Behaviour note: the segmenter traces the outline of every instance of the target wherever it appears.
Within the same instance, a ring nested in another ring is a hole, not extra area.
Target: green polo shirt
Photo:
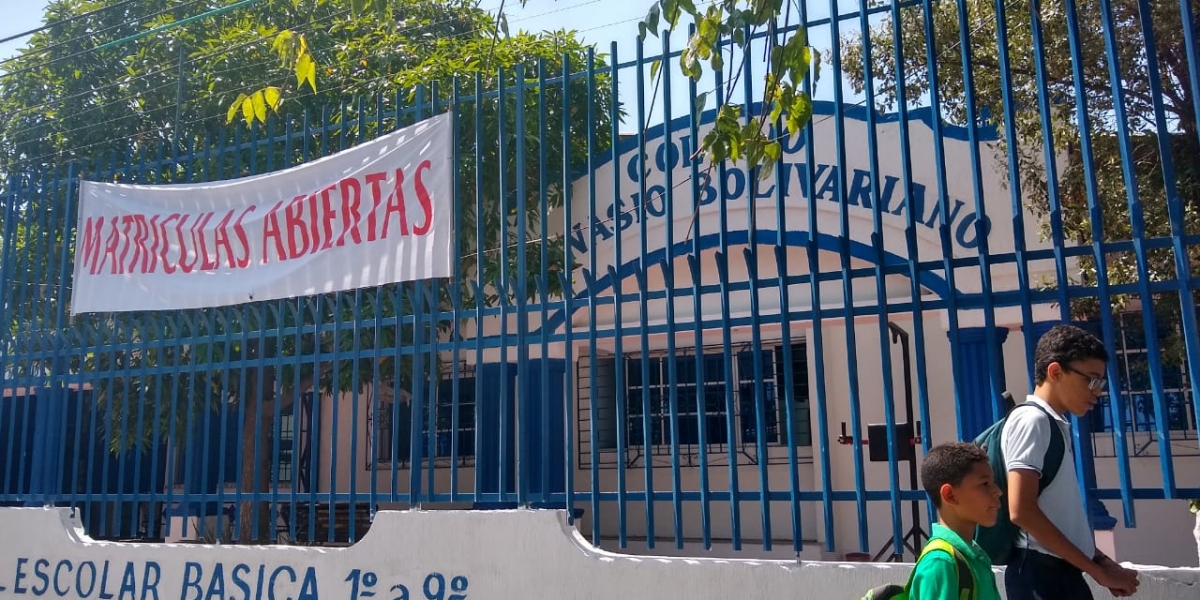
[[[927,554],[923,559],[919,560],[913,571],[909,593],[909,600],[964,600],[959,598],[959,586],[955,559],[943,551],[935,551]],[[940,539],[949,543],[967,563],[974,576],[975,588],[974,600],[1002,600],[998,590],[990,559],[984,550],[972,540],[968,543],[952,530],[936,522],[932,527],[932,539]]]

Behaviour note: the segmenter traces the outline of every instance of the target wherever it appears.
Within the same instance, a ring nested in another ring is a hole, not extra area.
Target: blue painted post
[[[63,430],[61,426],[65,396],[60,377],[67,372],[57,336],[50,334],[53,351],[51,384],[39,389],[30,391],[27,406],[34,411],[32,453],[29,463],[30,473],[28,493],[25,502],[26,506],[51,506],[57,493],[58,483],[55,479],[62,458],[63,442]]]
[[[960,403],[958,407],[962,424],[962,439],[967,440],[973,439],[994,421],[992,406],[998,390],[1004,390],[1002,345],[1008,336],[1008,329],[997,327],[990,336],[987,327],[971,327],[958,329],[958,348],[951,351],[961,355],[962,361]],[[998,363],[999,380],[993,387],[992,376],[992,364]],[[989,338],[997,340],[994,347],[989,342]]]
[[[1089,514],[1089,519],[1094,529],[1103,530],[1113,530],[1118,521],[1109,514],[1106,507],[1097,496],[1097,479],[1095,466],[1092,421],[1091,414],[1081,418],[1072,418],[1078,442],[1075,449],[1076,460],[1083,499]],[[1101,336],[1100,323],[1094,321],[1073,323],[1097,336]],[[1112,402],[1117,402],[1117,398],[1112,396],[1114,382],[1110,382],[1108,390]],[[1110,356],[1110,364],[1114,362],[1115,356]],[[1110,367],[1109,372],[1114,371]]]

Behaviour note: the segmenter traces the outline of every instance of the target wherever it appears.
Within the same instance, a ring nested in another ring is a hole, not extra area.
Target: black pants
[[[1092,592],[1081,571],[1064,560],[1047,554],[1017,548],[1008,563],[1005,575],[1005,583],[1007,600],[1093,600]]]

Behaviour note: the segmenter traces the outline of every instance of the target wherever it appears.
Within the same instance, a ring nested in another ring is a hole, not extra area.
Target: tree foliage
[[[870,76],[876,109],[893,110],[903,101],[912,108],[937,97],[943,119],[961,124],[974,120],[1013,132],[994,159],[1005,173],[1010,146],[1018,159],[1019,183],[1029,208],[1042,217],[1043,236],[1052,240],[1053,206],[1060,205],[1063,241],[1090,245],[1098,232],[1106,242],[1134,240],[1135,216],[1144,220],[1144,238],[1171,237],[1171,202],[1181,207],[1183,229],[1192,235],[1200,230],[1200,141],[1183,29],[1200,32],[1200,21],[1182,22],[1179,2],[1071,0],[1065,3],[1017,1],[966,0],[962,2],[930,2],[900,8],[866,32],[849,35],[841,43],[846,77],[858,92],[865,91]],[[1144,275],[1140,273],[1135,252],[1111,252],[1105,258],[1109,283],[1181,279],[1171,249],[1147,250]],[[1098,277],[1096,261],[1084,256],[1070,283],[1095,286]],[[1093,299],[1077,301],[1072,308],[1081,317],[1095,316],[1102,307]],[[1049,150],[1059,161],[1051,179],[1047,180],[1046,155]],[[1200,265],[1200,249],[1191,247],[1185,261],[1193,269]],[[1094,231],[1090,199],[1094,200],[1103,218]],[[1160,122],[1155,116],[1156,83],[1165,118]],[[1178,297],[1158,307],[1178,315]],[[1164,177],[1167,156],[1174,165],[1173,180]],[[1129,182],[1121,167],[1128,161],[1134,180]],[[1131,212],[1129,198],[1133,193],[1141,205]],[[1129,297],[1119,294],[1113,300],[1118,309]],[[1091,162],[1085,161],[1084,142],[1089,141]],[[1157,81],[1150,66],[1157,62]]]

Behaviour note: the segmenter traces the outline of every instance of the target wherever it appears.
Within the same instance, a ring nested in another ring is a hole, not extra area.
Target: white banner
[[[81,181],[71,313],[200,308],[334,292],[398,282],[451,276],[454,244],[450,115],[442,114],[339,153],[289,169],[241,179],[208,183],[148,186]]]

